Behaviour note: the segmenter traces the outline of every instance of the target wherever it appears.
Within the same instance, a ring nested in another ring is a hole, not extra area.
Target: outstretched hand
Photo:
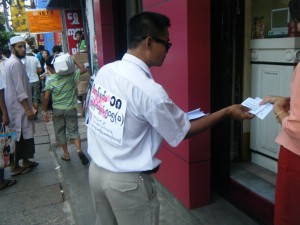
[[[245,119],[250,119],[254,118],[254,115],[250,113],[249,112],[250,109],[249,108],[244,106],[240,104],[235,104],[228,107],[229,113],[229,117],[235,120],[242,121]]]

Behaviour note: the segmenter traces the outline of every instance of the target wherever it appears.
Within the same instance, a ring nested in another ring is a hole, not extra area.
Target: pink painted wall
[[[151,69],[154,77],[157,82],[163,85],[175,103],[185,111],[189,111],[199,107],[206,112],[210,112],[210,0],[193,1],[169,0],[143,0],[144,11],[152,11],[161,13],[166,15],[171,19],[170,40],[173,44],[162,67]],[[163,143],[160,152],[158,156],[163,162],[160,170],[156,176],[159,181],[183,203],[187,208],[193,208],[203,206],[210,203],[210,131],[206,131],[199,135],[183,142],[179,146],[175,148],[170,147],[167,143]]]
[[[111,62],[115,60],[115,42],[114,35],[113,14],[112,1],[110,0],[94,0],[94,9],[95,17],[96,35],[97,44],[98,58],[98,64],[99,68],[105,64]]]

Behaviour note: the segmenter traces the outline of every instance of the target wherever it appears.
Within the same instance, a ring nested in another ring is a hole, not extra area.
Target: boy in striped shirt
[[[47,80],[44,90],[43,108],[44,120],[49,122],[50,118],[50,114],[46,111],[49,100],[52,95],[53,108],[52,119],[57,143],[61,145],[63,149],[63,154],[61,159],[65,161],[70,161],[70,157],[67,145],[66,129],[67,130],[69,139],[73,139],[77,150],[77,153],[83,165],[86,165],[90,162],[81,149],[81,144],[80,137],[78,131],[77,106],[76,81],[79,81],[80,75],[86,72],[86,68],[80,63],[73,59],[78,68],[75,72],[66,75],[62,75],[56,74],[53,64],[53,56],[50,56],[46,61],[46,65],[47,69],[50,74],[49,78]]]

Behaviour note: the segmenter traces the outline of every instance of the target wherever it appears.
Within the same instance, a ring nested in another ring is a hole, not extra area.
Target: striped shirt
[[[44,90],[46,91],[50,91],[52,95],[53,107],[53,108],[58,109],[72,109],[77,107],[76,81],[78,81],[80,77],[80,70],[76,70],[75,72],[67,75],[63,75],[53,74],[49,76],[46,82],[46,86]]]

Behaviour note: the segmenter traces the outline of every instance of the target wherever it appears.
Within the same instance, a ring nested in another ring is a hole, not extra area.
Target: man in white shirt
[[[38,103],[40,99],[40,83],[38,74],[42,72],[42,70],[40,62],[32,53],[29,45],[26,44],[26,57],[24,58],[24,62],[27,75],[29,79],[32,96],[33,109],[34,111],[35,116],[35,120],[37,119],[38,109]]]
[[[232,105],[198,120],[190,121],[187,116],[169,97],[163,87],[154,81],[149,67],[162,65],[170,46],[168,29],[170,25],[169,18],[161,14],[150,12],[143,12],[130,19],[128,26],[128,49],[122,60],[111,63],[102,67],[95,78],[91,93],[89,107],[88,140],[88,151],[92,159],[89,171],[89,180],[96,211],[96,225],[158,225],[159,217],[159,203],[155,186],[151,174],[157,171],[161,162],[155,156],[163,139],[167,141],[173,147],[177,146],[182,140],[193,136],[211,127],[218,122],[226,118],[232,118],[237,120],[250,119],[254,116],[248,113],[249,109],[240,105]]]
[[[39,164],[39,163],[29,160],[34,158],[35,151],[34,138],[35,127],[34,124],[34,114],[32,105],[29,81],[24,66],[21,61],[26,55],[26,45],[24,38],[20,36],[15,36],[10,39],[11,56],[5,63],[5,75],[4,73],[6,87],[5,92],[5,100],[8,113],[10,118],[9,129],[16,132],[16,142],[14,162],[11,168],[12,175],[20,175],[29,172]],[[22,166],[18,163],[22,159]]]

